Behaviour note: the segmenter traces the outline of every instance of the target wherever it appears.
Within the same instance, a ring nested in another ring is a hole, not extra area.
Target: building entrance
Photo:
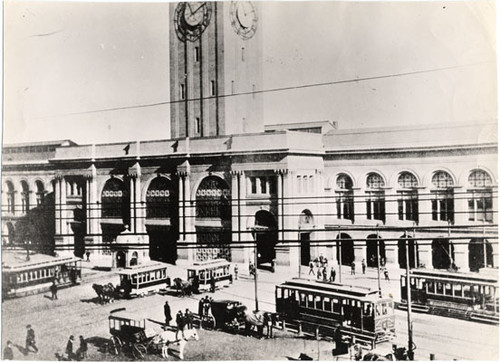
[[[354,243],[352,239],[349,235],[345,233],[341,233],[337,238],[338,241],[340,239],[337,250],[337,261],[342,265],[350,265],[354,260]]]
[[[310,233],[308,232],[306,233],[300,233],[300,238],[301,246],[300,244],[301,250],[300,249],[301,260],[301,265],[304,266],[308,266],[311,259],[310,246]]]
[[[451,267],[454,261],[454,247],[452,243],[447,239],[435,239],[432,243],[432,258],[433,268],[438,269],[447,269]]]
[[[168,228],[148,226],[147,231],[149,238],[149,255],[150,259],[158,261],[167,262],[165,263],[175,264],[177,257],[177,248],[176,237],[174,233]]]
[[[255,229],[254,236],[257,246],[257,267],[261,266],[264,264],[271,264],[276,257],[276,252],[275,247],[278,240],[278,232],[276,222],[273,214],[264,210],[260,210],[255,215]]]
[[[418,265],[418,247],[416,242],[410,237],[403,235],[401,239],[398,242],[398,260],[400,268],[405,269],[406,267],[406,245],[408,242],[409,251],[408,249],[409,261],[409,268],[416,268]]]
[[[377,259],[377,244],[378,244],[379,251],[380,265],[383,266],[385,262],[386,258],[385,249],[385,245],[384,241],[379,238],[377,243],[377,235],[373,234],[367,237],[367,245],[366,249],[367,255],[367,266],[372,267],[377,267],[378,264]]]
[[[485,239],[479,238],[475,238],[470,240],[468,247],[469,255],[469,266],[470,270],[475,272],[479,271],[479,269],[491,266],[493,268],[493,250],[491,244]]]

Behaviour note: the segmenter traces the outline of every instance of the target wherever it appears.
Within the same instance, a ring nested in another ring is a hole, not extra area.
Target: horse
[[[193,328],[194,329],[187,329],[183,330],[183,337],[179,339],[177,337],[177,332],[168,330],[163,331],[153,338],[153,343],[162,344],[162,357],[166,359],[168,358],[169,345],[175,344],[179,345],[179,357],[182,361],[184,357],[184,349],[189,339],[193,339],[197,341],[199,340],[199,336],[197,331]]]
[[[263,331],[265,323],[265,312],[261,311],[256,311],[254,312],[249,310],[246,306],[242,305],[242,306],[237,307],[238,319],[242,318],[245,323],[245,330],[248,337],[252,328],[255,327],[257,330],[259,336],[262,337],[263,335]]]
[[[406,347],[398,347],[394,344],[392,348],[394,350],[390,353],[383,355],[372,352],[369,352],[363,356],[363,360],[366,361],[390,361],[405,360],[409,360],[408,355],[408,353]]]
[[[177,294],[179,294],[183,297],[187,295],[189,296],[193,293],[192,286],[192,282],[183,280],[180,278],[176,278],[175,277],[174,282],[176,289]]]
[[[95,291],[99,298],[101,304],[106,303],[113,302],[114,300],[115,289],[112,283],[109,283],[105,285],[93,284],[92,287]]]

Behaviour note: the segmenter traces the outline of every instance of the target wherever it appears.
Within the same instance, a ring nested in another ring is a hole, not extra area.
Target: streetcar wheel
[[[122,347],[122,346],[121,342],[119,338],[115,336],[112,336],[109,341],[108,344],[108,352],[113,355],[119,355],[121,351]]]
[[[143,359],[145,356],[147,352],[147,348],[144,345],[140,344],[134,344],[133,347],[132,351],[134,358],[139,359]]]

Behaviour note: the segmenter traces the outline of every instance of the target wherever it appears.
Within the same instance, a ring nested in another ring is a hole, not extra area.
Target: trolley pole
[[[377,259],[377,275],[378,289],[379,297],[382,297],[381,287],[380,272],[380,262],[379,239],[379,226],[377,223],[376,228],[376,239]]]
[[[485,220],[483,220],[483,229],[482,227],[483,235],[482,244],[483,250],[484,268],[487,268],[487,254],[486,235],[486,231]]]
[[[408,334],[408,356],[409,360],[414,360],[413,347],[412,323],[411,308],[411,301],[410,280],[410,276],[409,253],[409,241],[407,232],[405,232],[405,236],[406,248],[405,247],[406,255],[406,288],[407,310]]]
[[[255,241],[254,258],[254,280],[255,300],[255,310],[257,311],[259,310],[258,303],[258,289],[257,284],[258,286],[257,279],[257,274],[258,276],[257,269],[257,262],[258,258],[257,253],[257,233],[256,235]]]

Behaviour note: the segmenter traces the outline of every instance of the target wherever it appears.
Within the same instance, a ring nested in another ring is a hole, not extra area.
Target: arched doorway
[[[15,229],[14,225],[10,222],[7,223],[8,237],[8,243],[9,245],[13,245],[15,241]]]
[[[436,239],[432,241],[432,260],[433,268],[438,269],[447,269],[451,267],[454,260],[454,246],[449,240],[444,238],[439,238],[441,239]]]
[[[377,234],[372,234],[367,237],[366,244],[366,261],[368,267],[377,267],[378,263],[377,262]],[[378,236],[378,243],[379,255],[382,266],[386,259],[385,246],[385,242]]]
[[[469,241],[468,249],[469,255],[469,266],[470,270],[476,272],[480,269],[486,267],[493,267],[493,249],[491,244],[486,239],[478,238],[474,238]]]
[[[106,181],[101,196],[101,219],[102,237],[104,243],[111,243],[125,229],[124,225],[130,225],[130,194],[128,186],[128,183],[124,182],[117,178],[114,177]],[[105,249],[104,253],[108,253],[109,251]]]
[[[398,242],[398,261],[400,268],[405,269],[406,267],[406,245],[407,241],[409,249],[408,251],[409,257],[409,267],[414,268],[418,267],[418,245],[412,237],[408,236],[402,235]]]
[[[78,207],[73,210],[73,221],[71,222],[71,226],[74,236],[74,255],[78,257],[82,257],[85,253],[85,247],[86,225],[86,218],[85,211]]]
[[[132,254],[130,261],[130,266],[133,266],[138,265],[138,253],[134,251]]]
[[[231,191],[226,181],[219,177],[215,176],[207,176],[201,182],[196,193],[196,217],[195,222],[197,242],[196,259],[200,261],[221,258],[231,261],[230,245],[232,236],[231,233]]]
[[[299,224],[300,248],[300,261],[302,266],[308,266],[311,259],[310,241],[311,239],[311,231],[314,227],[314,218],[310,210],[306,209],[301,212],[299,219]]]
[[[116,264],[117,268],[125,268],[126,264],[126,256],[124,251],[118,251],[116,254]]]
[[[354,260],[354,243],[350,235],[345,233],[341,233],[336,239],[341,241],[338,249],[337,247],[337,260],[341,262],[342,265],[351,265]]]
[[[173,182],[167,178],[158,176],[152,180],[146,193],[146,226],[149,239],[149,255],[151,259],[165,262],[175,264],[177,257],[178,219],[178,201]]]
[[[268,211],[264,210],[260,210],[255,215],[255,229],[254,236],[257,246],[257,266],[260,266],[264,264],[272,263],[276,256],[276,252],[275,247],[278,241],[278,235],[277,224],[274,215]]]

